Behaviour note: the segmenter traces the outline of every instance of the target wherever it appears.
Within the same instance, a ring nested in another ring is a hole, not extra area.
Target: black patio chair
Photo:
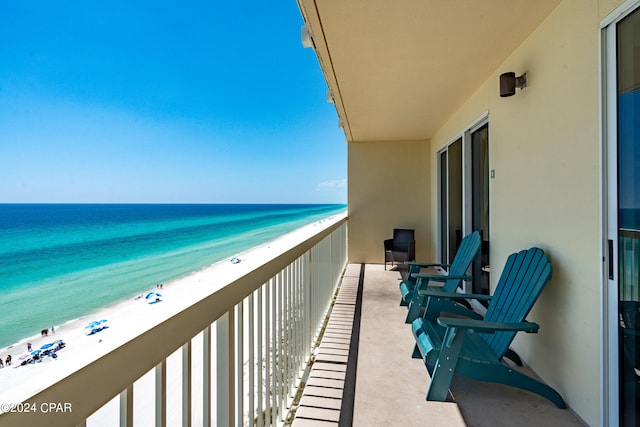
[[[397,263],[402,263],[415,260],[415,233],[413,229],[393,229],[393,239],[388,239],[384,241],[384,265],[386,271],[387,262],[392,262],[392,267]]]

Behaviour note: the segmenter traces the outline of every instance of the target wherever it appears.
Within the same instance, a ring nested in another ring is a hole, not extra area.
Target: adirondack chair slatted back
[[[533,248],[509,256],[484,319],[489,322],[520,322],[524,321],[548,280],[551,278],[552,272],[551,264],[542,250],[538,248]],[[499,358],[503,356],[514,338],[516,332],[499,332],[492,334],[481,334],[482,338],[490,347]]]
[[[464,237],[449,269],[449,275],[456,276],[464,275],[476,256],[480,250],[482,241],[481,236],[479,231],[476,231]],[[454,292],[461,281],[460,279],[445,280],[442,290],[446,292]]]

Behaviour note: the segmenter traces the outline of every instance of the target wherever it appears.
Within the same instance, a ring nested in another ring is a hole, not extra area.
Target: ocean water
[[[64,204],[0,204],[0,348],[37,334],[42,329],[63,323],[134,295],[157,284],[181,277],[242,251],[269,241],[283,234],[345,210],[345,205],[206,205]]]

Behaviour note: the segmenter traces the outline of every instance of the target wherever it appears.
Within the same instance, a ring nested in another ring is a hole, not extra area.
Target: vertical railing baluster
[[[303,319],[304,323],[303,334],[304,332],[304,343],[310,347],[311,343],[310,334],[311,321],[310,292],[310,270],[309,265],[310,251],[307,251],[303,258],[303,294],[304,292],[303,308],[305,315]]]
[[[276,402],[277,408],[277,422],[281,421],[282,417],[282,409],[281,404],[283,396],[282,390],[283,390],[284,373],[286,365],[286,358],[284,348],[284,338],[285,332],[284,327],[283,294],[284,288],[283,275],[282,271],[277,274],[277,284],[278,292],[277,307],[278,315],[277,317],[278,331],[277,352],[279,360],[277,375],[277,398]]]
[[[182,426],[187,427],[191,425],[191,339],[182,346]]]
[[[235,332],[234,327],[235,322],[234,315],[235,308],[233,306],[229,311],[219,318],[216,323],[216,352],[217,356],[216,361],[216,387],[217,409],[217,426],[230,426],[234,424],[234,414],[235,406],[233,377],[235,356],[234,336]]]
[[[156,366],[155,371],[155,425],[158,427],[164,427],[166,424],[166,359]]]
[[[278,334],[278,309],[277,311],[278,303],[278,282],[277,275],[274,279],[272,291],[272,344],[271,348],[272,354],[273,366],[271,374],[271,422],[274,426],[277,425],[277,407],[278,377],[277,373],[280,362],[277,358],[278,354],[278,343],[279,339]]]
[[[283,419],[288,402],[289,392],[289,372],[291,368],[290,351],[289,347],[290,343],[290,316],[289,293],[289,278],[290,264],[282,271],[283,281],[282,285],[283,297],[282,301],[283,307],[283,337],[282,356],[284,359],[281,392],[280,410],[282,415],[281,420]]]
[[[265,374],[264,378],[265,392],[265,412],[264,414],[265,426],[269,427],[271,424],[271,396],[270,392],[271,376],[271,359],[272,327],[271,317],[272,305],[271,287],[273,279],[270,279],[265,286],[265,324],[264,328],[265,334]]]
[[[235,388],[236,426],[241,427],[243,426],[243,414],[244,392],[244,365],[243,361],[244,355],[244,301],[242,301],[236,305],[236,311],[235,342],[236,346],[235,375]]]
[[[202,419],[204,427],[209,427],[211,424],[211,353],[211,326],[207,326],[202,332],[203,336],[203,349],[202,353],[203,361],[203,410]]]
[[[257,364],[257,413],[258,427],[263,427],[263,399],[264,395],[263,384],[263,330],[264,326],[263,321],[263,295],[266,285],[264,285],[258,289],[257,300]]]
[[[132,384],[120,393],[119,405],[120,411],[120,418],[119,423],[120,427],[129,427],[133,426],[133,384]]]
[[[295,368],[296,368],[294,381],[297,383],[300,376],[300,367],[302,366],[300,342],[300,323],[301,317],[300,306],[300,299],[301,295],[299,270],[300,262],[300,257],[294,261],[293,268],[293,274],[294,278],[292,282],[292,286],[294,299],[294,322],[295,324],[293,346],[295,354]]]
[[[255,330],[254,293],[253,293],[248,296],[247,303],[248,317],[247,321],[248,325],[248,356],[247,354],[248,362],[248,390],[246,395],[247,397],[247,417],[250,427],[253,423],[255,409],[254,405],[255,389],[255,372],[254,368],[256,363],[255,358]]]

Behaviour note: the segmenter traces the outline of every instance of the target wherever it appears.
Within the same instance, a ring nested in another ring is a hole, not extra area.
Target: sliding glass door
[[[480,255],[475,259],[472,267],[473,283],[473,293],[489,294],[489,271],[490,261],[489,238],[489,141],[488,124],[484,125],[471,133],[472,181],[472,195],[471,199],[472,205],[472,227],[473,231],[481,231],[482,243]]]
[[[606,59],[605,69],[607,78],[605,88],[606,110],[607,196],[608,212],[606,244],[607,261],[605,289],[607,313],[605,320],[607,333],[605,373],[607,421],[622,426],[640,426],[640,99],[640,9],[636,9],[607,27],[604,32]]]
[[[617,196],[618,260],[618,292],[620,325],[619,346],[620,424],[626,426],[637,426],[640,422],[638,399],[640,386],[640,256],[640,11],[635,11],[617,24],[617,125],[618,131],[617,146],[618,156],[617,178],[618,186]]]
[[[440,258],[442,263],[451,263],[456,253],[462,238],[463,223],[462,206],[462,139],[458,139],[439,154],[440,159]]]
[[[441,263],[451,263],[464,236],[478,229],[482,234],[483,242],[481,251],[469,272],[472,276],[472,289],[466,288],[468,292],[483,293],[489,292],[489,162],[489,141],[488,124],[486,119],[468,129],[457,139],[444,148],[438,153],[439,181],[439,251]]]

